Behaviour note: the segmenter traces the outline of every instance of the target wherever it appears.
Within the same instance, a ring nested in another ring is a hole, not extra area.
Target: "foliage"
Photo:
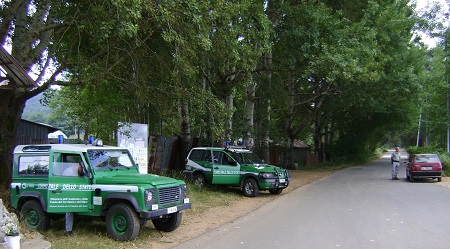
[[[114,143],[118,122],[148,123],[151,135],[197,137],[201,145],[217,145],[227,136],[234,140],[249,136],[279,144],[300,140],[306,141],[321,157],[321,161],[360,160],[369,157],[380,144],[413,144],[418,130],[418,121],[421,116],[429,145],[442,147],[446,142],[442,135],[447,127],[443,74],[443,46],[428,52],[413,32],[443,27],[434,19],[436,11],[417,15],[407,0],[356,1],[228,1],[224,0],[202,1],[151,1],[147,0],[119,1],[72,1],[36,0],[18,7],[7,1],[0,4],[1,19],[0,38],[11,46],[12,54],[26,70],[33,71],[37,76],[38,88],[12,91],[2,101],[4,117],[0,126],[2,134],[13,134],[25,100],[55,85],[62,85],[61,90],[46,92],[47,102],[56,111],[49,121],[78,135],[102,137],[106,143]],[[11,150],[12,145],[6,147],[0,135],[2,155]],[[230,107],[225,103],[231,98],[235,102]],[[254,93],[247,92],[249,86],[254,87]],[[252,102],[256,104],[252,110],[247,109]],[[252,119],[259,121],[250,127]]]

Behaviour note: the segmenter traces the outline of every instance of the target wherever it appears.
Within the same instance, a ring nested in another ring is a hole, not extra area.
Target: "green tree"
[[[23,110],[26,100],[44,91],[52,85],[74,85],[89,81],[90,78],[104,78],[113,76],[112,71],[118,63],[128,56],[130,51],[140,46],[139,42],[131,42],[130,38],[135,37],[137,24],[143,1],[54,1],[50,0],[34,1],[13,0],[0,2],[0,38],[2,45],[10,45],[11,53],[25,70],[34,73],[37,77],[38,87],[30,89],[12,84],[2,90],[2,97],[0,101],[0,114],[1,118],[0,127],[0,156],[6,159],[1,162],[0,169],[1,177],[6,186],[9,182],[11,174],[10,170],[12,161],[11,152],[15,142],[16,128]]]

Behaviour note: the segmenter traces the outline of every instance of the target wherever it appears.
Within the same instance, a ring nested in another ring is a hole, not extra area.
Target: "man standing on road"
[[[399,147],[395,147],[395,150],[391,155],[392,172],[391,174],[392,180],[399,180],[398,176],[397,178],[398,168],[400,164],[400,158]]]

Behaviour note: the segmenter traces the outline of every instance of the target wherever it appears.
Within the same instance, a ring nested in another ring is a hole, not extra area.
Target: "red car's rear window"
[[[436,163],[440,162],[438,157],[435,155],[418,155],[415,160],[415,163]]]

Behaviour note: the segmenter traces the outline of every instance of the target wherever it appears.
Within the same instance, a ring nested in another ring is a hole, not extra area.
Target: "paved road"
[[[428,248],[450,248],[450,190],[430,181],[410,183],[405,180],[404,166],[400,167],[399,176],[402,180],[390,181],[390,169],[389,156],[381,159],[368,164],[351,168],[337,172],[327,177],[289,193],[247,215],[209,231],[191,240],[179,245],[174,248],[231,248],[235,249],[242,248],[303,248],[307,249],[326,248],[393,248],[423,249]]]

